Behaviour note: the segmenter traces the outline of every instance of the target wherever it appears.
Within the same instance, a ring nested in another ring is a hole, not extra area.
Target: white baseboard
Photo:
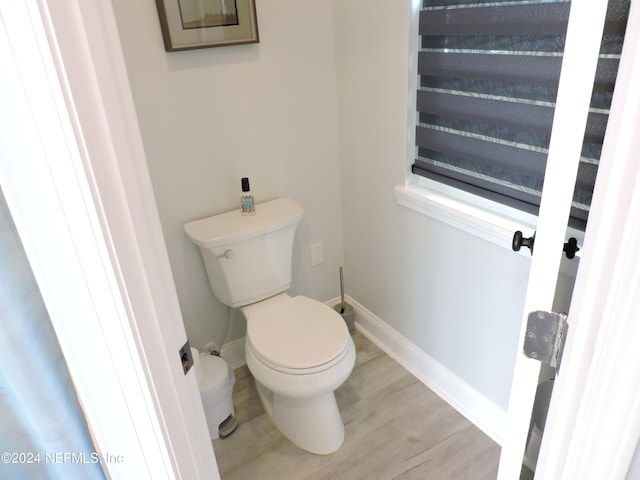
[[[502,444],[503,432],[507,413],[412,343],[351,297],[347,295],[344,300],[354,307],[356,327],[359,331],[412,374],[420,381],[500,445]],[[221,350],[221,357],[234,369],[246,364],[245,353],[245,336],[224,344]],[[340,298],[335,298],[325,303],[330,306],[340,303]]]
[[[353,306],[355,313],[356,327],[359,331],[412,374],[420,381],[480,429],[497,443],[501,445],[506,417],[506,412],[489,400],[483,395],[416,346],[351,297],[346,296],[346,301]],[[334,299],[328,304],[333,305],[339,302],[339,299]]]

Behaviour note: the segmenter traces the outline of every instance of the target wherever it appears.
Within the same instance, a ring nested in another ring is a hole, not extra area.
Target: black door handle
[[[515,231],[512,242],[512,251],[519,251],[523,247],[529,248],[532,255],[534,246],[536,232],[529,238],[524,237],[521,231]],[[576,238],[570,237],[563,247],[563,251],[568,259],[573,259],[579,249]]]
[[[530,249],[532,255],[535,239],[535,231],[532,237],[528,238],[524,237],[521,231],[515,231],[512,242],[512,251],[519,251],[521,247],[526,247]]]
[[[563,250],[566,254],[567,259],[573,259],[575,256],[576,252],[580,250],[577,245],[577,241],[576,238],[572,237],[568,239],[568,240],[564,245]]]

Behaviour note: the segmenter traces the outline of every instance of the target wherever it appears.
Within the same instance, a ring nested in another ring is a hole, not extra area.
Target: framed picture
[[[257,43],[259,40],[255,7],[255,0],[156,0],[166,51],[173,51],[251,43]]]

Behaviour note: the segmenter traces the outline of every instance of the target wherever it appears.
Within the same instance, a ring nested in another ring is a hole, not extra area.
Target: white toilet
[[[284,292],[291,286],[292,255],[294,234],[304,210],[291,199],[281,198],[256,205],[256,215],[242,216],[238,210],[184,224],[187,235],[200,249],[213,293],[223,304],[240,308],[247,321],[246,350],[247,364],[254,377],[263,406],[278,429],[295,444],[306,451],[317,454],[328,454],[337,450],[344,441],[344,426],[333,392],[349,377],[355,362],[355,348],[347,327],[341,316],[332,308],[318,301],[302,296],[291,297]]]

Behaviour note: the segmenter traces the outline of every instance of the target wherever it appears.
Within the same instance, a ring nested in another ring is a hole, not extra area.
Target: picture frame
[[[157,6],[166,52],[252,43],[258,43],[259,39],[255,4],[255,0],[156,0]]]

